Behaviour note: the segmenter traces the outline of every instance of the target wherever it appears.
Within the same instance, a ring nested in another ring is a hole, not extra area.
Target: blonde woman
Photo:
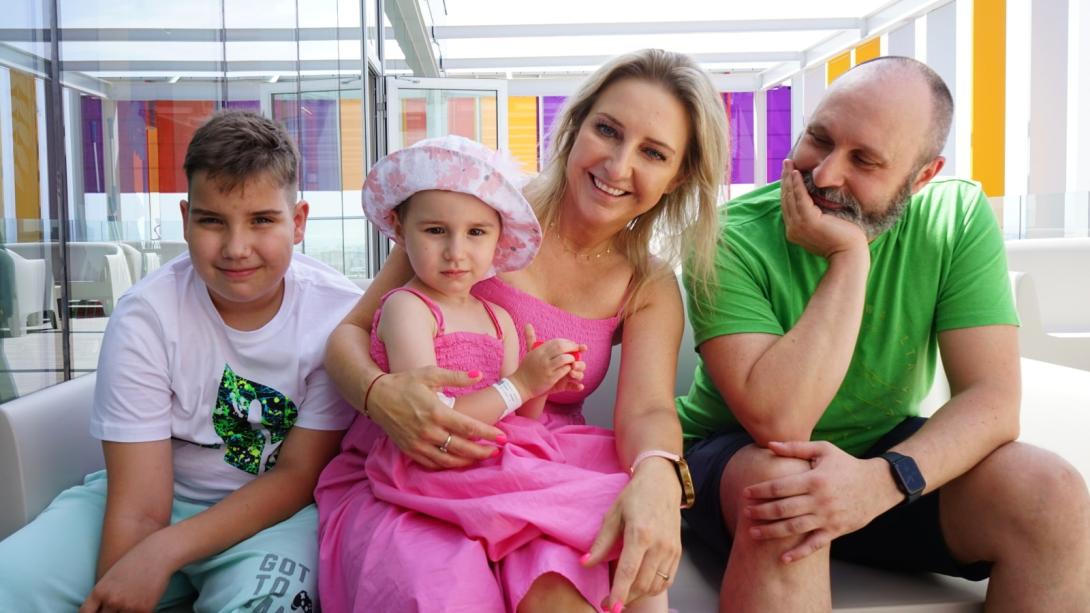
[[[451,525],[408,512],[374,498],[362,468],[372,443],[383,432],[421,466],[455,470],[491,456],[495,446],[474,441],[504,442],[500,430],[451,411],[435,394],[444,387],[471,384],[468,374],[428,367],[386,375],[368,358],[369,327],[380,296],[409,280],[412,271],[403,252],[397,248],[361,300],[330,338],[325,365],[341,392],[361,413],[344,441],[341,454],[325,469],[316,492],[321,520],[320,590],[362,612],[379,595],[388,603],[394,593],[404,609],[562,611],[619,610],[633,602],[661,611],[680,556],[680,507],[689,500],[683,484],[681,429],[673,405],[674,375],[683,326],[683,307],[673,270],[681,258],[688,258],[698,279],[709,274],[716,233],[716,198],[728,162],[725,109],[707,74],[685,55],[653,49],[617,57],[592,74],[568,103],[555,126],[550,158],[543,172],[524,189],[544,232],[540,250],[530,265],[480,282],[473,293],[508,310],[519,329],[531,322],[540,338],[566,337],[587,346],[582,391],[550,395],[542,418],[551,429],[582,424],[581,401],[599,385],[608,367],[612,343],[622,344],[620,374],[614,413],[616,461],[633,475],[605,516],[584,518],[602,526],[591,551],[577,551],[540,537],[497,564],[489,562],[482,546]],[[615,546],[621,550],[612,572],[601,564]],[[413,545],[421,542],[432,544],[428,552]],[[652,234],[658,252],[650,254]]]

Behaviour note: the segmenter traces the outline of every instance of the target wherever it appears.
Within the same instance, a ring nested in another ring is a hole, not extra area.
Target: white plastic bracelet
[[[637,455],[629,470],[630,474],[634,474],[637,468],[641,462],[652,457],[660,457],[665,459],[676,465],[681,456],[664,450],[646,450]]]
[[[500,395],[504,402],[506,407],[500,418],[503,418],[517,410],[523,403],[520,393],[513,383],[507,378],[503,378],[492,385]]]

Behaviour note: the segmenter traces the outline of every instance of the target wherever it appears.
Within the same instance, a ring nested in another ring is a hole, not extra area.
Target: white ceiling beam
[[[517,73],[514,79],[508,80],[508,96],[571,96],[585,80],[584,75],[574,76],[553,77],[537,75],[532,78],[518,78]],[[759,72],[740,72],[725,74],[713,74],[712,79],[717,91],[753,91],[758,83]]]
[[[443,58],[441,62],[443,70],[460,69],[488,69],[534,67],[579,66],[598,66],[614,56],[608,55],[584,55],[578,56],[499,57],[475,58]],[[800,54],[791,50],[781,52],[744,52],[722,53],[705,53],[689,54],[693,59],[702,64],[724,63],[772,62],[795,61],[800,60]]]
[[[801,61],[796,65],[785,63],[769,69],[761,75],[761,88],[765,89],[783,82],[809,67],[819,64],[867,39],[883,34],[907,22],[949,3],[955,0],[899,0],[860,20],[860,26],[854,29],[846,29],[809,48],[802,53]]]
[[[418,0],[387,0],[384,4],[385,11],[393,27],[395,38],[415,76],[424,77],[439,77],[441,70],[436,55],[429,29],[425,23],[422,8]]]
[[[867,38],[887,32],[893,28],[952,2],[955,0],[900,0],[880,10],[864,19],[863,37]]]
[[[756,89],[767,89],[780,84],[790,78],[801,70],[801,62],[796,61],[782,63],[774,67],[768,69],[762,72],[759,77]]]
[[[433,30],[434,38],[444,40],[457,39],[546,37],[705,33],[793,31],[812,31],[854,29],[862,28],[862,20],[855,18],[814,18],[810,19],[780,19],[659,22],[543,24],[476,25],[458,26],[434,26]]]

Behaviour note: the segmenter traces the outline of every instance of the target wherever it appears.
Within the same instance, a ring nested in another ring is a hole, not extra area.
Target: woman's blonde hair
[[[674,95],[683,106],[690,122],[691,132],[679,171],[682,180],[651,209],[632,220],[617,239],[618,248],[635,267],[633,286],[624,308],[624,315],[631,314],[634,305],[640,304],[639,294],[649,280],[660,274],[671,274],[684,258],[688,273],[697,281],[697,287],[705,289],[712,274],[718,223],[716,213],[721,182],[729,175],[729,150],[726,117],[722,99],[707,73],[686,55],[657,49],[646,49],[613,58],[588,77],[575,94],[567,100],[553,127],[548,159],[541,173],[524,190],[543,227],[556,223],[567,187],[566,166],[578,132],[601,93],[613,83],[626,79],[637,79],[659,85]],[[656,258],[651,257],[650,249],[653,236],[656,242]]]

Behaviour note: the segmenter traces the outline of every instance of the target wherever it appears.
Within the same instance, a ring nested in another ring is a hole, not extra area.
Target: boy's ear
[[[298,244],[302,242],[305,234],[306,223],[309,213],[309,204],[304,200],[300,200],[295,205],[292,217],[294,229],[293,238],[293,244]]]
[[[181,216],[183,221],[183,238],[188,242],[188,230],[189,204],[186,199],[182,199],[179,204]]]

